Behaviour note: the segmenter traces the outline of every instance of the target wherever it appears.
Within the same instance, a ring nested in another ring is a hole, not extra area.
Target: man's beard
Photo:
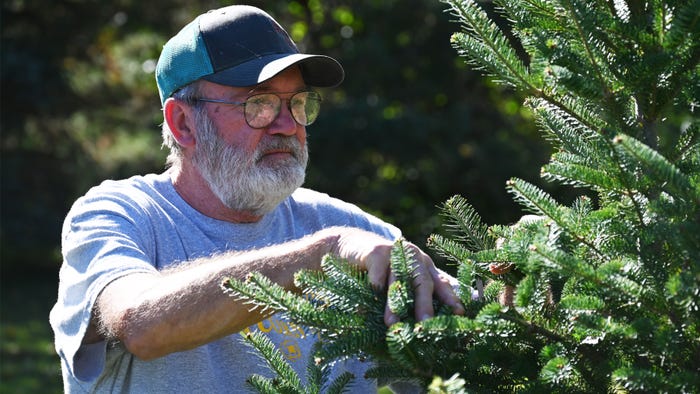
[[[205,111],[199,111],[196,121],[197,125],[196,145],[193,162],[213,192],[225,206],[235,211],[250,213],[256,216],[263,216],[271,211],[303,184],[308,157],[308,149],[305,143],[303,148],[296,137],[282,136],[272,136],[261,139],[256,149],[252,154],[245,152],[245,147],[231,146],[226,143]],[[288,150],[292,153],[289,158],[266,164],[263,154],[267,151],[278,149]]]

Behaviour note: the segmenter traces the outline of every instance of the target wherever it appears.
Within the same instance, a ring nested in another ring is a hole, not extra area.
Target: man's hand
[[[353,263],[366,270],[371,284],[374,288],[384,291],[397,279],[391,270],[390,259],[393,243],[373,233],[353,228],[342,228],[332,253]],[[415,318],[419,321],[426,319],[434,315],[433,304],[433,297],[451,307],[454,313],[460,315],[464,314],[464,309],[454,291],[449,275],[437,269],[431,258],[416,246],[409,243],[408,245],[413,251],[416,261],[414,269],[415,277],[413,282],[415,290]],[[397,322],[398,318],[387,305],[384,317],[385,324],[389,326]]]

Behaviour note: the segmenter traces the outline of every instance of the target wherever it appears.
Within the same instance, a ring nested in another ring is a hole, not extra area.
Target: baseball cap
[[[268,80],[290,66],[299,64],[305,84],[316,87],[331,87],[339,85],[344,80],[344,71],[339,62],[329,56],[300,53],[288,34],[269,14],[255,7],[240,5],[233,5],[210,11],[199,16],[168,41],[164,46],[157,64],[155,73],[160,97],[162,103],[181,87],[200,79],[228,86],[243,87],[252,86]]]

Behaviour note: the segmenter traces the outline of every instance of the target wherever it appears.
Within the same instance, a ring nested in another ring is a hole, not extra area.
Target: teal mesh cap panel
[[[161,103],[171,96],[176,90],[200,78],[213,72],[213,68],[200,33],[199,25],[201,16],[187,25],[175,36],[166,43],[160,56],[156,69],[156,77]]]

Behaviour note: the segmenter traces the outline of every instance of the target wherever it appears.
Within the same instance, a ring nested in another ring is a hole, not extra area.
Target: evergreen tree
[[[435,251],[458,264],[459,293],[468,313],[457,317],[438,305],[436,317],[417,323],[412,317],[411,256],[398,240],[391,258],[399,279],[385,295],[374,293],[362,273],[328,255],[324,260],[322,273],[302,272],[295,278],[304,295],[289,294],[257,274],[242,282],[228,280],[225,287],[257,307],[286,313],[293,321],[315,328],[322,340],[315,359],[321,366],[343,357],[367,357],[376,363],[369,376],[411,379],[432,392],[699,392],[700,382],[700,124],[697,113],[700,102],[700,1],[496,0],[501,15],[511,22],[512,36],[506,36],[479,5],[473,0],[444,0],[463,30],[452,37],[452,45],[468,62],[498,82],[528,94],[526,102],[546,138],[555,146],[555,152],[542,170],[543,179],[580,188],[580,196],[570,204],[562,203],[536,186],[519,179],[509,180],[507,189],[529,214],[513,225],[485,225],[466,199],[456,196],[442,204],[448,236],[432,235],[428,242]],[[403,318],[387,329],[381,319],[387,296],[392,309]],[[292,387],[289,377],[278,375],[277,387]]]

